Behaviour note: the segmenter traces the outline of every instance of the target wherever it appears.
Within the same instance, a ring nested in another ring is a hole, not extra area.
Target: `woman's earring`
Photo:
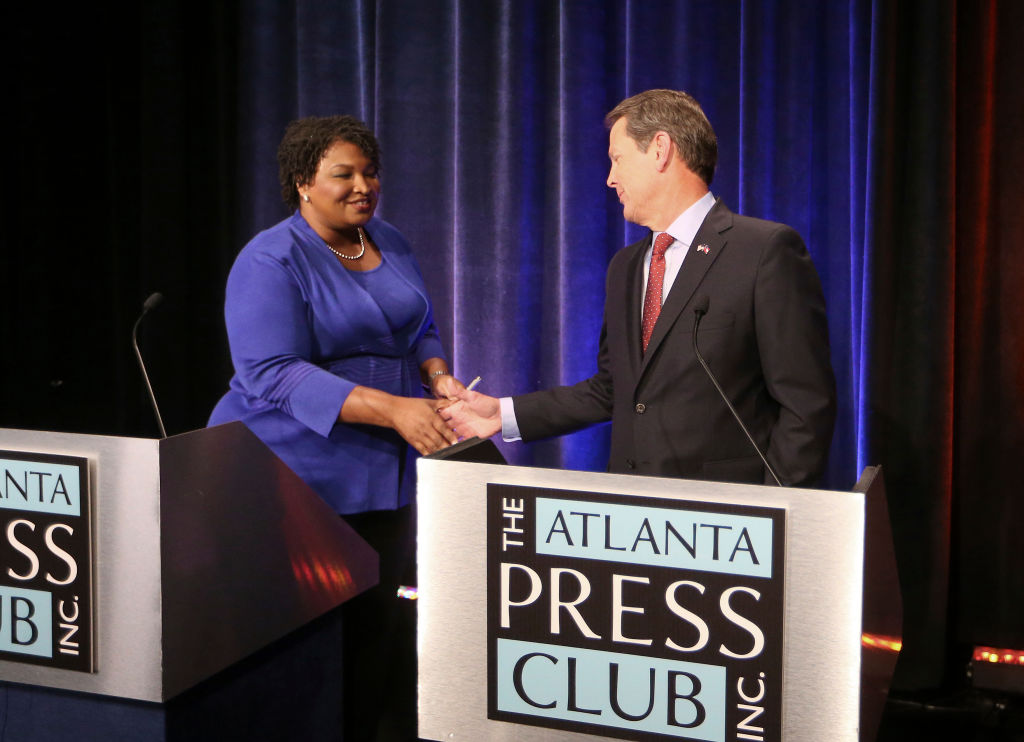
[[[303,201],[307,202],[308,203],[310,202],[310,198],[309,198],[308,194],[303,194],[302,197]]]

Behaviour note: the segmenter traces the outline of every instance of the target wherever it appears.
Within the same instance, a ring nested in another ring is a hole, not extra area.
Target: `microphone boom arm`
[[[148,297],[144,303],[142,312],[134,324],[132,331],[132,346],[144,380],[150,401],[154,411],[161,437],[166,439],[167,435],[157,403],[156,399],[137,341],[137,330],[142,320],[151,308],[159,304],[163,297],[157,292]]]
[[[705,296],[703,301],[698,300],[698,305],[695,309],[695,318],[693,330],[693,349],[699,362],[721,397],[762,461],[764,465],[778,486],[783,486],[781,482],[765,456],[755,441],[709,367],[699,350],[697,340],[697,331],[702,318],[707,311],[708,302]]]

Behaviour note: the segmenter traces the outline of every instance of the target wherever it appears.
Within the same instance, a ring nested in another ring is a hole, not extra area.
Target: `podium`
[[[0,605],[7,609],[0,624],[0,680],[10,682],[9,692],[55,689],[34,701],[88,698],[93,710],[81,713],[102,717],[104,698],[144,702],[126,708],[162,711],[166,703],[320,617],[377,582],[377,554],[306,485],[240,422],[156,440],[0,429],[0,557]],[[317,660],[337,669],[340,655]],[[182,738],[203,739],[195,729]]]
[[[899,646],[902,614],[881,470],[869,467],[853,492],[756,486],[422,459],[419,463],[419,726],[421,738],[535,742],[546,740],[654,739],[763,741],[874,740]]]

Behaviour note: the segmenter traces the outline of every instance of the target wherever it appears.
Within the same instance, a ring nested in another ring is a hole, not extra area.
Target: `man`
[[[717,142],[710,124],[695,99],[680,91],[650,90],[626,99],[608,114],[610,171],[606,184],[617,191],[625,219],[652,229],[644,239],[617,252],[607,271],[605,310],[596,375],[577,384],[500,400],[470,391],[441,413],[461,436],[488,437],[502,429],[505,438],[531,440],[565,433],[612,419],[609,471],[772,485],[775,481],[703,369],[693,349],[695,320],[700,313],[698,348],[783,485],[812,486],[823,472],[835,418],[835,385],[830,359],[824,301],[819,279],[800,236],[788,226],[734,214],[708,191],[717,159]]]

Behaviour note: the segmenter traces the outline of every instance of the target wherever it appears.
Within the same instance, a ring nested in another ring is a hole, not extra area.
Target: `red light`
[[[1024,650],[1002,649],[987,647],[975,647],[972,660],[980,662],[985,662],[1008,665],[1015,665],[1024,666]]]
[[[880,635],[869,634],[865,633],[861,638],[862,646],[885,650],[898,653],[902,647],[902,642],[900,638]]]

